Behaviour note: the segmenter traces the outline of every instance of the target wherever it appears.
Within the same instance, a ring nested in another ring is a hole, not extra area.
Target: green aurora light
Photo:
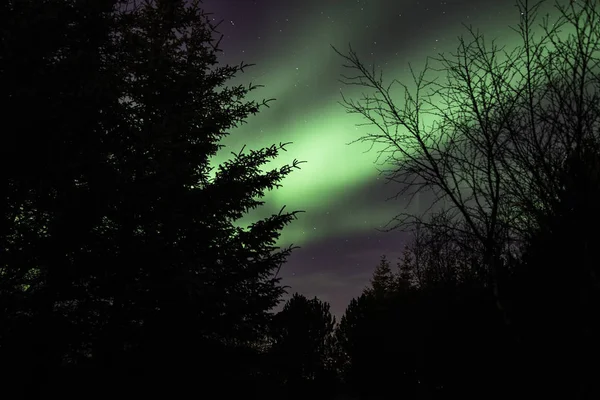
[[[368,151],[370,145],[363,143],[347,144],[368,132],[369,128],[354,125],[366,122],[357,115],[348,115],[341,105],[341,91],[347,99],[360,100],[362,89],[354,86],[345,86],[337,81],[344,72],[342,59],[330,48],[331,44],[344,53],[350,42],[363,63],[376,62],[375,71],[383,70],[384,84],[396,78],[410,88],[414,87],[408,67],[409,61],[417,74],[421,71],[427,56],[435,57],[440,53],[454,53],[458,45],[458,35],[469,35],[461,22],[472,25],[484,33],[487,43],[494,39],[509,50],[523,43],[518,35],[507,26],[517,26],[519,16],[516,8],[510,9],[503,1],[462,20],[450,19],[443,24],[435,19],[422,19],[422,30],[407,43],[407,29],[391,26],[412,17],[407,7],[406,15],[399,17],[385,7],[365,13],[366,2],[348,6],[332,2],[324,5],[314,3],[312,8],[301,11],[303,18],[289,18],[285,32],[262,37],[241,58],[239,52],[233,57],[227,49],[229,36],[236,38],[231,32],[222,43],[226,51],[222,61],[237,64],[242,60],[257,64],[238,76],[230,84],[265,84],[264,88],[251,92],[247,100],[277,99],[237,129],[221,143],[226,146],[212,161],[213,167],[221,163],[248,143],[248,148],[258,148],[281,142],[293,142],[269,168],[276,168],[295,159],[306,161],[301,170],[293,172],[283,183],[283,187],[268,193],[264,199],[267,204],[236,222],[240,227],[277,212],[285,204],[287,210],[307,210],[300,217],[283,231],[280,244],[305,245],[331,236],[369,231],[388,222],[393,216],[406,207],[406,202],[383,202],[387,196],[381,196],[381,204],[373,204],[368,208],[354,201],[364,186],[379,179],[374,161],[381,146]],[[373,27],[368,37],[352,27],[360,24]],[[402,39],[396,46],[394,38],[380,34],[388,29]],[[396,86],[397,106],[402,106],[403,92]],[[435,120],[427,116],[422,123],[429,127]],[[553,10],[551,3],[540,14]],[[324,215],[328,215],[327,224],[321,222]],[[427,77],[435,78],[432,70]],[[229,27],[220,31],[228,34]],[[207,1],[207,9],[211,9],[211,3]]]

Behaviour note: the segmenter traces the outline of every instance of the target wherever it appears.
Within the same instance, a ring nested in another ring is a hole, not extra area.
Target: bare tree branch
[[[522,43],[511,51],[497,45],[495,40],[485,42],[483,34],[471,27],[467,27],[467,38],[460,37],[456,53],[427,59],[423,71],[417,74],[409,63],[409,69],[416,88],[411,91],[408,86],[396,80],[385,86],[382,75],[365,66],[350,45],[348,55],[335,50],[346,62],[344,66],[355,75],[342,75],[344,84],[360,86],[372,92],[356,101],[342,97],[346,112],[360,114],[375,130],[351,142],[366,142],[383,146],[377,156],[381,174],[389,181],[399,185],[399,191],[390,198],[408,197],[411,202],[416,194],[430,192],[435,196],[432,205],[420,215],[403,212],[394,217],[385,230],[406,229],[412,226],[428,226],[439,230],[444,227],[482,251],[482,261],[491,277],[499,309],[503,311],[498,284],[503,255],[513,252],[514,246],[535,230],[544,214],[555,203],[560,184],[559,175],[567,155],[588,139],[598,140],[599,99],[597,94],[600,39],[598,0],[587,0],[567,6],[555,5],[560,17],[551,24],[548,16],[543,17],[541,24],[536,25],[543,0],[532,4],[526,0],[517,0],[520,22],[513,30],[521,36]],[[390,92],[394,83],[403,89],[403,104],[397,106]],[[445,217],[427,221],[426,216],[440,206]],[[434,120],[427,127],[424,123],[425,118]],[[428,78],[431,72],[437,73],[437,78]]]

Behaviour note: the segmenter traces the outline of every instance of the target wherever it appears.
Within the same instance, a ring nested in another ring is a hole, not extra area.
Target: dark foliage
[[[330,305],[315,298],[310,300],[303,296],[296,293],[285,305],[282,311],[277,314],[274,319],[271,334],[273,342],[271,349],[272,365],[273,371],[282,388],[282,394],[286,393],[287,397],[300,399],[312,396],[316,393],[332,396],[334,394],[336,379],[336,371],[333,358],[334,347],[333,338],[333,332],[335,321],[329,310]]]
[[[600,200],[600,149],[597,144],[588,141],[573,151],[566,161],[561,180],[561,189],[552,208],[543,217],[544,224],[528,241],[523,259],[512,280],[513,294],[512,307],[527,354],[532,373],[531,380],[537,383],[536,395],[558,394],[575,398],[597,398],[600,394],[597,381],[600,371],[595,361],[600,355],[600,287],[598,277],[600,266],[600,256],[597,245],[600,241],[600,237],[596,228],[600,222],[600,214],[597,205]]]
[[[292,249],[278,251],[274,244],[281,230],[296,214],[281,212],[242,230],[233,223],[250,210],[260,206],[264,191],[273,189],[298,163],[267,172],[261,170],[285,145],[237,153],[211,176],[210,159],[220,149],[219,140],[263,105],[242,100],[256,86],[225,87],[225,83],[246,66],[217,66],[214,29],[198,2],[170,1],[131,2],[125,1],[4,1],[0,15],[2,46],[0,84],[5,113],[1,159],[0,292],[1,305],[0,356],[3,366],[15,372],[15,386],[51,396],[54,389],[86,396],[113,392],[125,382],[137,393],[144,388],[153,393],[186,393],[193,387],[223,387],[223,394],[237,381],[251,378],[255,372],[256,343],[264,339],[271,312],[284,291],[275,274]]]
[[[400,387],[407,398],[444,398],[455,396],[479,398],[481,391],[507,377],[499,366],[506,364],[508,345],[502,321],[496,310],[491,292],[483,287],[463,284],[421,285],[407,284],[401,276],[406,273],[405,265],[401,264],[396,286],[390,287],[386,296],[377,295],[373,288],[367,288],[359,298],[352,300],[336,331],[339,344],[345,356],[344,380],[361,398],[386,399]]]
[[[437,231],[440,225],[433,224],[417,229],[400,262],[395,276],[390,276],[389,263],[384,256],[374,271],[371,283],[358,298],[352,300],[336,329],[337,342],[343,355],[341,370],[344,383],[362,399],[387,399],[393,392],[413,399],[480,398],[505,399],[517,394],[527,397],[559,396],[580,399],[597,398],[600,393],[597,382],[599,370],[594,361],[600,355],[599,336],[600,288],[597,280],[600,254],[593,246],[599,239],[593,228],[600,220],[596,205],[600,199],[600,152],[595,141],[585,141],[568,156],[561,172],[561,185],[551,209],[546,210],[543,221],[523,245],[521,259],[506,260],[511,273],[503,278],[504,296],[513,325],[507,326],[496,306],[496,298],[486,278],[479,278],[478,258]]]

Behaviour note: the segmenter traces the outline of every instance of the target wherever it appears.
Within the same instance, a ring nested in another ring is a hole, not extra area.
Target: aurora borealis
[[[284,204],[288,211],[305,210],[282,234],[281,245],[299,245],[281,271],[284,284],[291,286],[290,294],[296,291],[330,302],[334,313],[341,316],[350,299],[362,291],[382,253],[394,261],[401,253],[406,234],[399,232],[381,233],[374,229],[384,225],[395,215],[406,210],[407,199],[385,201],[400,189],[392,184],[386,185],[376,169],[377,147],[367,152],[369,145],[364,143],[348,144],[373,128],[354,126],[365,121],[357,115],[349,115],[341,104],[340,89],[347,99],[360,99],[361,88],[342,85],[338,80],[344,71],[344,60],[332,50],[331,45],[346,54],[350,43],[364,64],[375,63],[375,71],[383,70],[384,83],[396,78],[411,87],[408,63],[419,73],[427,57],[454,51],[458,45],[457,36],[468,33],[462,23],[481,29],[487,39],[498,38],[498,43],[509,47],[517,45],[519,38],[510,28],[518,23],[519,14],[513,0],[203,0],[204,9],[213,14],[215,22],[223,20],[218,29],[224,36],[220,46],[224,51],[220,58],[222,63],[237,64],[243,61],[254,65],[229,84],[257,84],[265,86],[250,93],[248,100],[277,99],[245,124],[231,131],[231,135],[221,143],[227,146],[212,162],[217,165],[244,146],[258,148],[281,142],[293,142],[272,167],[277,167],[296,159],[306,161],[283,182],[283,186],[265,196],[266,205],[243,223],[278,212]],[[411,204],[412,211],[424,206],[426,199],[420,197],[421,205]],[[553,2],[549,2],[542,10],[551,12]],[[401,106],[401,94],[396,105]]]

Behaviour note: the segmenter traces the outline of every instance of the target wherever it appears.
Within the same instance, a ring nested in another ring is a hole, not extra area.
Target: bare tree
[[[382,72],[378,75],[362,63],[351,47],[347,56],[333,49],[349,63],[343,66],[357,73],[353,76],[342,75],[344,84],[362,86],[375,91],[374,95],[365,95],[358,101],[348,100],[342,95],[347,112],[360,114],[378,129],[354,141],[385,145],[376,159],[386,168],[380,171],[389,181],[400,184],[400,190],[393,198],[431,191],[435,197],[432,206],[441,206],[447,218],[435,221],[423,219],[431,207],[420,215],[401,213],[392,220],[387,231],[420,223],[426,225],[443,223],[453,232],[480,249],[483,265],[490,276],[497,304],[506,321],[510,323],[501,301],[498,282],[504,266],[503,258],[530,233],[557,197],[560,171],[567,156],[586,140],[598,141],[599,99],[597,94],[600,30],[598,0],[571,1],[567,6],[555,3],[558,18],[552,22],[548,14],[536,25],[543,0],[532,5],[526,0],[518,0],[516,5],[520,14],[520,22],[515,29],[523,43],[509,51],[493,42],[487,44],[480,32],[469,26],[467,39],[460,37],[456,54],[427,59],[424,70],[417,75],[409,65],[416,89],[412,90],[396,80],[384,87]],[[404,102],[402,108],[395,104],[390,90],[395,82],[404,89]],[[426,127],[424,117],[433,118],[434,122]],[[431,71],[441,75],[434,79],[427,78]],[[535,26],[541,27],[539,37],[534,36]]]

